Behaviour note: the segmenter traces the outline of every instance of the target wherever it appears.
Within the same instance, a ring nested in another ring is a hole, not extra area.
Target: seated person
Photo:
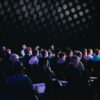
[[[11,75],[6,78],[4,83],[6,96],[5,95],[5,100],[36,100],[34,97],[33,86],[32,88],[32,83],[29,77],[23,74],[23,68],[22,63],[18,62],[15,63],[11,65],[12,69],[11,72],[12,70],[12,75]]]

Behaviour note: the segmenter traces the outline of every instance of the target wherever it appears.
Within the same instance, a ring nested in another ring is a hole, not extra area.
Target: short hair
[[[19,59],[19,55],[18,55],[14,53],[12,54],[11,54],[9,59],[11,59],[9,60],[13,62],[18,60]]]
[[[77,57],[82,58],[82,52],[77,50],[75,52],[74,50],[74,55],[79,56]]]
[[[32,50],[32,48],[31,47],[27,47],[25,50],[25,54],[29,54],[30,50]]]
[[[62,58],[65,54],[66,53],[63,52],[59,53],[59,57]]]
[[[38,50],[37,52],[37,50],[33,50],[33,56],[37,55]]]
[[[71,62],[75,62],[73,61],[78,62],[79,62],[79,57],[78,57],[74,55],[74,57],[73,55],[70,59]]]
[[[97,56],[100,52],[99,49],[95,49],[95,53]]]
[[[93,50],[91,49],[87,49],[87,54],[90,54],[92,50],[93,53]]]
[[[22,63],[19,61],[16,62],[11,64],[12,73],[14,74],[19,73],[21,73],[24,69],[23,63]]]

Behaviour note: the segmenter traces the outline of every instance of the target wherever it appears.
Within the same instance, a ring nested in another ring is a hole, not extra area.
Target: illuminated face
[[[7,49],[8,54],[11,54],[11,50],[9,49]]]
[[[92,56],[93,54],[93,50],[91,48],[90,53]]]
[[[46,51],[45,57],[48,57],[48,52]]]
[[[22,45],[22,48],[25,49],[27,48],[26,45]]]

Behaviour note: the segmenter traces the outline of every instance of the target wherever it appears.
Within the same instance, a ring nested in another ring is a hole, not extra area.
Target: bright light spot
[[[84,14],[81,10],[79,13],[80,16],[83,16]]]
[[[33,19],[34,20],[38,17],[36,16],[38,15],[34,14]]]
[[[34,0],[34,4],[35,6],[38,2],[38,0]]]
[[[22,7],[24,5],[24,1],[22,0],[20,0],[19,3]]]
[[[28,12],[26,12],[24,16],[26,18],[28,18]]]
[[[59,2],[55,2],[57,3],[54,5],[58,6],[59,4]]]
[[[75,8],[72,8],[71,11],[73,14],[75,12]]]
[[[9,6],[7,9],[8,14],[11,10],[11,8]]]
[[[32,4],[30,2],[27,7],[29,10],[32,8]]]
[[[9,6],[8,5],[8,1],[5,1],[4,4],[5,7]]]
[[[86,22],[86,18],[82,18],[82,22]]]
[[[56,14],[56,10],[53,10],[52,14],[55,15]]]
[[[85,9],[85,13],[89,13],[89,9]]]
[[[76,19],[78,18],[78,15],[76,14],[74,14],[73,18]]]
[[[19,5],[15,2],[13,5],[14,8],[17,8],[18,6]]]
[[[36,11],[39,11],[41,7],[39,6],[41,5],[36,5]]]
[[[25,0],[26,3],[30,2],[28,1],[30,0]],[[35,1],[36,1],[37,0],[35,0]]]
[[[26,12],[26,6],[23,6],[22,9],[23,12]]]
[[[69,2],[69,6],[72,7],[73,5],[73,3],[71,2]]]
[[[64,14],[62,12],[60,15],[61,20],[64,16]]]
[[[43,12],[41,11],[38,12],[39,16],[39,17],[43,16]]]
[[[52,4],[50,7],[50,10],[53,10],[54,6]]]
[[[46,7],[46,3],[44,1],[42,4],[42,8],[45,8]],[[35,0],[35,1],[36,1],[37,0]]]
[[[67,16],[70,14],[69,10],[66,10],[65,12],[65,16],[66,14]]]
[[[76,10],[81,10],[81,6],[79,5],[78,4],[76,8],[78,9]]]
[[[45,18],[43,16],[41,19],[41,22],[44,22],[45,20]]]
[[[62,9],[61,7],[58,7],[58,11],[59,13],[63,10]]]
[[[36,10],[33,8],[31,8],[30,13],[31,16],[34,12]]]
[[[63,6],[64,11],[65,10],[67,9],[67,5],[65,3]]]
[[[83,7],[86,7],[88,5],[85,3],[83,3]]]
[[[72,21],[72,17],[68,17],[68,21]]]

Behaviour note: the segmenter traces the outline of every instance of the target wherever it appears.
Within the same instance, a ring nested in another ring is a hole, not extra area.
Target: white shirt
[[[25,56],[25,52],[23,48],[21,51],[21,55],[24,56]]]

